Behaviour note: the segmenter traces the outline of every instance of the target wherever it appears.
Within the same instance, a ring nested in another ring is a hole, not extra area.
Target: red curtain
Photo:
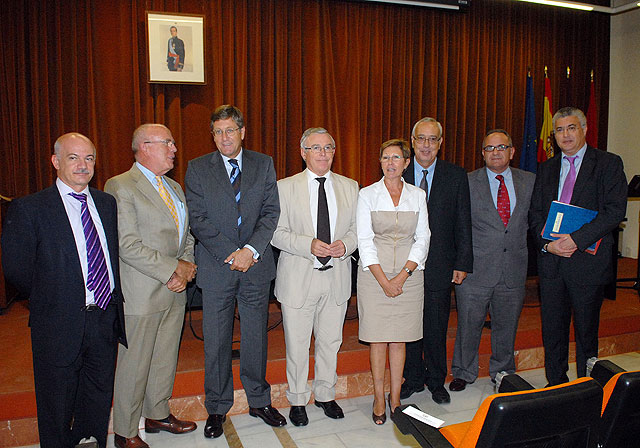
[[[440,119],[445,129],[441,156],[470,170],[481,166],[480,147],[485,130],[499,126],[511,132],[518,150],[522,139],[527,68],[534,75],[538,130],[541,123],[544,66],[548,65],[554,96],[586,110],[591,69],[599,79],[598,110],[608,110],[609,59],[609,17],[602,14],[566,10],[505,0],[472,0],[469,12],[456,12],[382,3],[339,0],[32,0],[5,0],[0,12],[3,35],[0,56],[0,149],[0,194],[11,197],[22,196],[50,185],[56,175],[49,161],[55,139],[64,132],[79,131],[92,139],[99,151],[93,184],[100,189],[107,179],[128,169],[133,161],[130,145],[132,131],[143,122],[161,122],[171,129],[180,149],[172,176],[182,183],[188,160],[213,150],[207,121],[213,108],[224,103],[236,104],[244,112],[247,126],[245,146],[273,156],[279,178],[298,172],[302,166],[298,142],[304,128],[321,125],[329,130],[338,143],[333,170],[367,185],[379,178],[378,149],[383,140],[396,137],[409,138],[412,124],[424,115]],[[147,84],[145,16],[147,10],[205,15],[207,86]],[[602,149],[606,142],[607,114],[601,114],[599,140]],[[571,66],[571,83],[566,82],[566,66]]]

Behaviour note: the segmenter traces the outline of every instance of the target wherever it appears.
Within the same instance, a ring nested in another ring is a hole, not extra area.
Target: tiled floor
[[[400,433],[389,419],[383,426],[375,426],[371,420],[372,396],[338,400],[345,413],[345,418],[341,420],[331,420],[325,417],[321,410],[313,405],[306,406],[310,422],[307,427],[296,427],[290,424],[282,428],[274,429],[247,414],[231,416],[225,425],[225,435],[217,439],[205,439],[202,432],[204,422],[198,422],[198,428],[194,433],[177,436],[164,433],[156,434],[145,434],[143,430],[140,435],[154,448],[190,448],[194,447],[265,448],[319,447],[326,448],[367,448],[414,447],[419,446],[411,436],[405,436]],[[470,420],[483,400],[493,393],[494,388],[488,377],[478,379],[464,391],[451,394],[452,400],[450,404],[438,405],[433,402],[428,392],[417,393],[404,403],[414,403],[425,412],[444,420],[446,425]],[[640,351],[604,358],[611,360],[627,370],[640,370]],[[543,369],[535,369],[518,373],[536,387],[543,387],[546,383]],[[575,379],[575,363],[570,368],[570,379]],[[109,435],[108,446],[113,446],[113,436]],[[283,415],[288,416],[288,408],[282,408]],[[237,437],[233,437],[234,431]]]

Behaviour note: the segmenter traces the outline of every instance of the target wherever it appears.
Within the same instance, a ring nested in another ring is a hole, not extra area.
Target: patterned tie
[[[427,168],[422,170],[423,175],[422,179],[421,179],[419,187],[424,190],[426,194],[426,199],[428,203],[429,195],[429,191],[427,179],[428,172]]]
[[[328,206],[326,193],[324,185],[326,180],[324,177],[319,177],[314,180],[319,181],[318,194],[317,227],[317,238],[330,245],[331,241],[330,224]],[[329,261],[331,257],[328,256],[324,257],[316,257],[324,266]]]
[[[561,202],[568,204],[570,203],[572,196],[573,189],[575,184],[576,178],[577,177],[574,163],[577,156],[569,157],[564,155],[564,157],[569,163],[569,172],[566,178],[561,192],[560,201]]]
[[[81,202],[81,217],[86,243],[88,273],[87,278],[87,288],[94,293],[94,300],[96,305],[103,309],[107,307],[111,298],[110,283],[108,271],[101,243],[95,225],[88,208],[86,194],[68,193],[73,197]]]
[[[233,188],[238,211],[238,218],[237,222],[239,228],[241,226],[242,220],[240,208],[241,190],[240,192],[241,182],[241,173],[239,167],[238,161],[235,159],[229,159],[229,162],[232,167],[232,170],[230,176],[230,181]]]
[[[505,227],[507,226],[510,218],[510,201],[508,192],[502,175],[497,175],[496,178],[500,183],[498,191],[497,200],[497,210],[500,216]]]
[[[179,218],[176,210],[175,205],[169,193],[164,186],[161,176],[156,176],[155,179],[157,183],[159,193],[161,197],[167,206],[174,220],[177,229],[179,230]]]

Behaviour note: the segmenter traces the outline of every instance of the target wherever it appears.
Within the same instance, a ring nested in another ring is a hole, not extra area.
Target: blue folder
[[[549,240],[557,240],[557,237],[551,237],[550,233],[565,234],[569,234],[579,229],[585,224],[590,222],[597,216],[598,212],[596,211],[557,201],[553,201],[550,207],[548,216],[542,232],[542,238]],[[597,252],[601,239],[600,239],[584,251],[594,254]]]

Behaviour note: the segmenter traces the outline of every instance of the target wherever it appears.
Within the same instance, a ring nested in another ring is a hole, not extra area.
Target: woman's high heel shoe
[[[381,415],[376,415],[374,410],[372,413],[372,419],[375,425],[383,425],[386,421],[386,407],[385,405],[385,409]]]

